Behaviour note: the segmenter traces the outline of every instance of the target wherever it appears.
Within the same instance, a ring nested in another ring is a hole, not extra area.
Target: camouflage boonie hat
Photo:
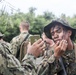
[[[73,40],[75,36],[76,32],[76,28],[72,28],[69,23],[65,20],[58,18],[59,19],[52,20],[51,23],[50,23],[46,26],[44,27],[44,31],[47,37],[50,38],[51,38],[50,30],[53,25],[55,25],[59,24],[67,28],[68,29],[72,30],[72,32],[71,39]]]
[[[0,31],[0,37],[3,37],[4,35],[4,33],[3,35]]]

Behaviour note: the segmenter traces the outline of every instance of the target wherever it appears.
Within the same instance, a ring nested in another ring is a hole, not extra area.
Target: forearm
[[[7,75],[31,75],[29,74],[34,75],[38,75],[36,73],[36,69],[33,63],[33,59],[32,61],[33,57],[34,56],[31,56],[27,55],[25,60],[23,62],[22,67],[19,61],[12,55],[5,54],[7,55],[1,54],[0,57],[1,62],[0,63],[0,74]],[[29,57],[29,62],[28,60]],[[30,58],[31,58],[31,59],[30,60]],[[34,58],[34,60],[35,60],[35,59]],[[3,66],[2,67],[2,65],[3,65]]]
[[[26,67],[26,66],[30,67],[31,71],[32,69],[36,70],[37,68],[36,69],[36,65],[35,61],[36,63],[36,58],[31,54],[26,54],[22,61],[22,66]]]
[[[54,62],[55,63],[57,61],[54,56],[53,54],[51,57],[50,55],[49,59],[47,56],[42,60],[40,65],[38,67],[38,72],[37,70],[38,75],[42,75],[47,74],[49,70],[49,65],[51,67],[50,70],[51,72],[53,66],[55,68]]]

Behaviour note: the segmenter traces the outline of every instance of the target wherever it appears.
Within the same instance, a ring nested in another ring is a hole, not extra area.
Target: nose
[[[58,34],[56,32],[54,35],[54,39],[58,38]]]

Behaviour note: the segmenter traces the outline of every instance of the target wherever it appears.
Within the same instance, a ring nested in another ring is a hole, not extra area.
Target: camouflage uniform
[[[36,72],[36,68],[34,63],[35,57],[31,55],[27,54],[26,55],[22,61],[22,64],[20,64],[20,62],[14,57],[16,56],[13,56],[7,46],[4,42],[0,42],[0,75],[37,75]],[[32,60],[33,60],[33,61],[32,62]]]
[[[59,60],[55,59],[52,53],[52,56],[49,57],[50,56],[46,56],[46,60],[44,59],[40,65],[38,69],[38,73],[42,75],[52,75],[56,74],[61,71],[62,71],[62,68],[60,63]],[[76,44],[74,44],[74,49],[72,50],[66,50],[65,52],[61,57],[63,61],[63,62],[67,75],[76,75]],[[71,29],[72,31],[71,40],[73,40],[75,36],[76,32],[76,29],[73,28],[69,26],[70,25],[65,22],[58,19],[59,20],[53,20],[51,23],[46,26],[45,25],[44,32],[45,32],[47,37],[50,38],[52,38],[50,32],[50,30],[54,22],[56,24],[57,23],[58,25],[58,23],[62,24],[66,27]],[[51,61],[53,56],[54,61],[52,62],[50,61],[49,63],[49,59],[51,59]]]
[[[10,42],[11,43],[10,50],[11,50],[11,52],[13,55],[17,56],[17,54],[20,47],[20,53],[19,53],[19,56],[17,58],[21,61],[24,56],[26,54],[26,50],[27,50],[28,39],[26,41],[24,41],[25,44],[24,45],[21,44],[23,40],[25,39],[26,36],[27,36],[27,34],[30,34],[26,32],[24,32],[19,35],[13,38],[12,41]],[[25,49],[23,49],[25,47]],[[25,45],[25,46],[24,45]],[[24,46],[24,47],[23,46]]]
[[[11,45],[9,45],[11,44],[3,40],[0,40],[0,42],[4,42],[7,46],[9,49]]]
[[[38,70],[38,69],[35,62],[36,60],[36,59],[33,55],[29,54],[25,54],[27,55],[23,58],[21,65],[20,62],[15,58],[14,54],[13,56],[9,49],[6,43],[4,42],[0,42],[0,75],[42,75]],[[52,55],[51,60],[49,57],[48,62],[50,62],[52,63],[54,61],[54,57]],[[42,60],[44,61],[45,60],[47,59]],[[43,63],[44,63],[45,62],[43,62]]]
[[[46,59],[43,60],[38,69],[38,73],[42,75],[53,75],[57,73],[62,70],[62,68],[59,62],[59,60],[57,60],[54,58],[53,57],[54,61],[50,61],[48,60],[51,59],[52,60],[52,57],[53,55],[49,57],[47,55]],[[75,58],[76,54],[75,55],[76,48],[76,44],[74,44],[74,50],[66,50],[65,54],[62,56],[63,62],[64,63],[67,74],[68,75],[76,75],[76,56]]]
[[[10,47],[10,43],[6,42],[3,40],[4,34],[3,35],[0,31],[0,42],[3,42],[8,45],[6,46],[9,48]]]
[[[43,53],[41,54],[40,55],[37,59],[36,57],[36,63],[38,67],[39,65],[42,61],[42,60],[46,60],[47,56],[48,58],[54,53],[53,49],[53,46],[48,45],[50,44],[45,43],[44,46],[45,44],[45,48]]]

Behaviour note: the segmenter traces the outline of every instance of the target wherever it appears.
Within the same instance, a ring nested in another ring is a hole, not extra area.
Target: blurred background
[[[52,19],[56,18],[60,18],[67,19],[72,27],[76,28],[76,0],[0,0],[0,32],[1,32],[5,35],[4,39],[9,42],[10,42],[10,41],[12,38],[20,33],[19,30],[19,28],[18,28],[21,21],[25,20],[29,21],[30,25],[30,33],[33,34],[37,34],[41,35],[43,31],[44,26],[48,24],[50,22],[51,22]]]

